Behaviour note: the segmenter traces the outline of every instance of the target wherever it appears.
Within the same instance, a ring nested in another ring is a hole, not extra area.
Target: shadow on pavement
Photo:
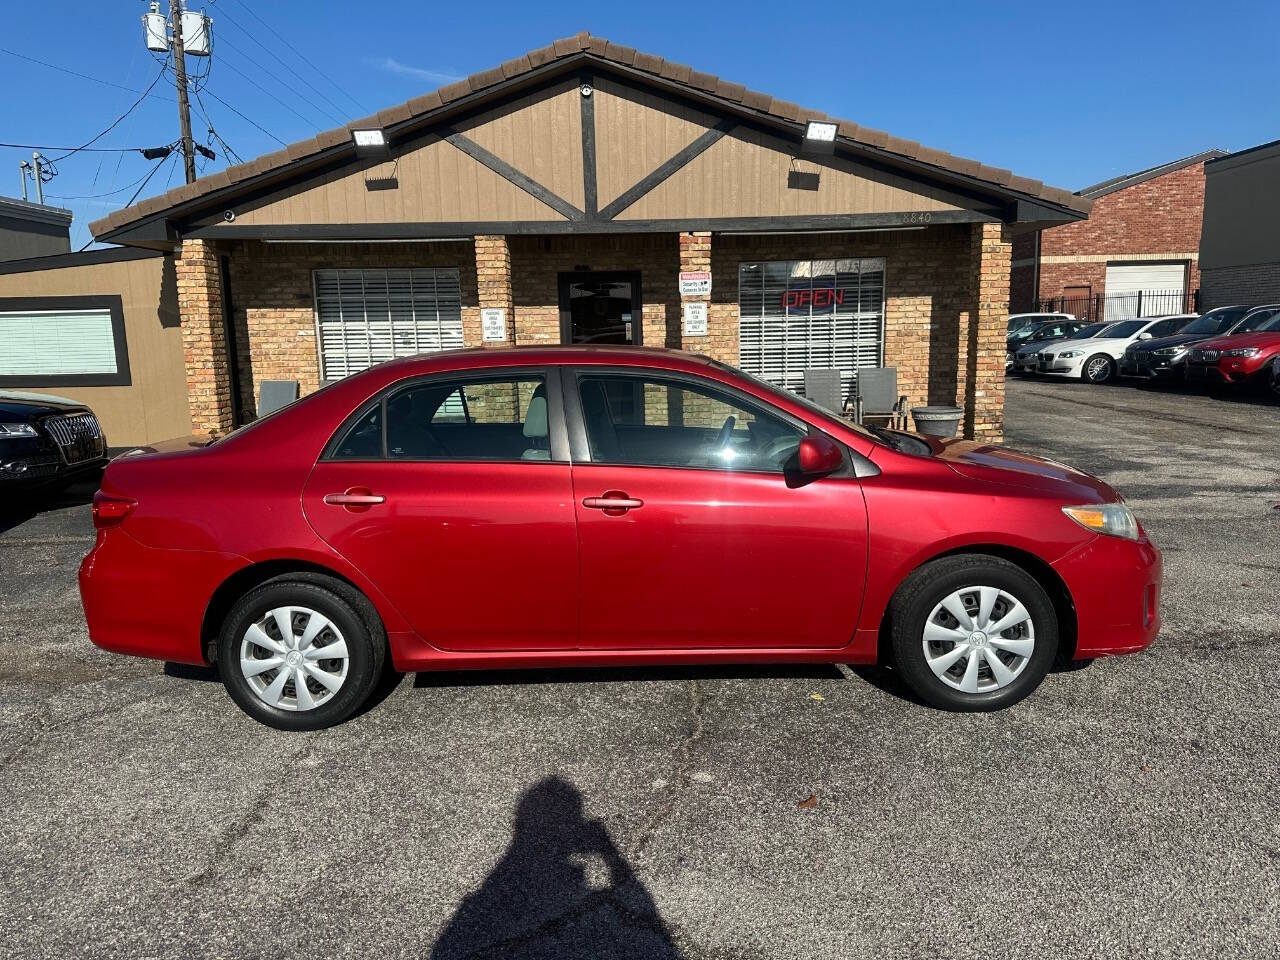
[[[581,792],[568,780],[552,776],[537,783],[522,796],[516,810],[512,840],[501,859],[477,890],[467,896],[449,921],[430,954],[432,960],[456,960],[476,956],[594,960],[606,957],[621,960],[675,960],[681,956],[648,892],[600,822],[585,817]]]
[[[64,487],[39,488],[23,493],[11,493],[6,503],[0,505],[0,534],[14,529],[43,513],[90,504],[98,488],[98,480],[94,479],[78,482]]]

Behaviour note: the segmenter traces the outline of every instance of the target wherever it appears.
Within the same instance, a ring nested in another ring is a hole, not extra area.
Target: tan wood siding
[[[602,77],[597,80],[595,98],[598,168],[598,191],[600,207],[605,206],[716,124],[717,117],[666,99],[652,91],[635,88]]]
[[[582,157],[580,93],[577,82],[572,80],[557,85],[548,90],[516,100],[457,125],[456,130],[581,210],[585,204]]]
[[[285,195],[269,198],[252,209],[236,209],[235,225],[359,223],[440,223],[478,221],[564,220],[557,212],[446,141],[434,137],[399,158],[365,170],[341,171],[327,179],[312,181]],[[389,189],[370,189],[366,181],[394,174],[399,186]],[[581,181],[581,146],[577,145]]]
[[[841,159],[826,159],[821,166],[812,160],[794,157],[800,144],[788,144],[766,134],[738,127],[620,214],[618,220],[639,219],[783,216],[952,211],[963,209],[922,184],[868,169]],[[790,172],[819,173],[817,190],[788,187]]]
[[[88,404],[98,416],[111,446],[136,445],[189,435],[191,431],[182,340],[173,267],[169,258],[156,257],[139,260],[78,266],[0,275],[0,297],[121,296],[132,384],[128,386],[84,387],[65,386],[0,388],[49,393]]]

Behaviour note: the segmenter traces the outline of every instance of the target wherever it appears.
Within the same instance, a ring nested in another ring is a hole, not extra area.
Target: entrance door
[[[639,272],[588,272],[559,273],[559,297],[561,320],[561,342],[567,344],[620,345],[639,345],[642,341],[642,333]]]

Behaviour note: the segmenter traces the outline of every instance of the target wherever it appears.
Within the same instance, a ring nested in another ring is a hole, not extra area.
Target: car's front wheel
[[[374,631],[370,611],[357,609],[368,602],[344,585],[303,579],[275,578],[247,592],[232,608],[225,619],[219,636],[218,661],[221,678],[231,698],[248,714],[266,725],[286,730],[315,730],[345,721],[369,699],[381,675],[385,658],[384,641]]]
[[[954,711],[990,711],[1010,706],[1030,694],[1043,680],[1055,658],[1058,644],[1058,621],[1052,602],[1039,582],[1020,567],[1000,557],[973,554],[941,558],[918,569],[900,588],[890,605],[892,656],[896,669],[913,692],[932,706]]]
[[[1097,354],[1088,358],[1083,365],[1081,375],[1082,379],[1089,383],[1100,384],[1108,382],[1115,376],[1116,366],[1114,360],[1106,354]]]

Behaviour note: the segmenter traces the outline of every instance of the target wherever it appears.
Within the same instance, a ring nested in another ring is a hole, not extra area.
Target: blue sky
[[[673,3],[651,0],[641,3],[404,3],[273,0],[207,0],[189,4],[214,16],[215,54],[202,96],[204,109],[224,142],[246,160],[355,117],[359,117],[582,29],[798,103],[1070,189],[1214,147],[1234,150],[1280,137],[1276,42],[1280,35],[1280,4],[1219,2],[929,3]],[[147,5],[137,0],[72,0],[63,4],[6,3],[0,45],[0,142],[65,147],[81,145],[119,117],[160,72],[142,45],[140,18]],[[88,242],[87,222],[126,203],[155,164],[138,155],[82,152],[61,160],[45,198],[74,210],[73,245]],[[93,145],[107,148],[163,145],[178,137],[172,82],[165,77],[130,115]],[[0,148],[0,195],[19,195],[18,164],[31,150]],[[146,183],[142,198],[182,182],[180,165],[169,161]],[[196,138],[205,143],[209,124],[196,104],[193,121]],[[22,59],[16,53],[97,79],[90,80]],[[200,163],[205,173],[227,162],[217,142],[217,161]]]

